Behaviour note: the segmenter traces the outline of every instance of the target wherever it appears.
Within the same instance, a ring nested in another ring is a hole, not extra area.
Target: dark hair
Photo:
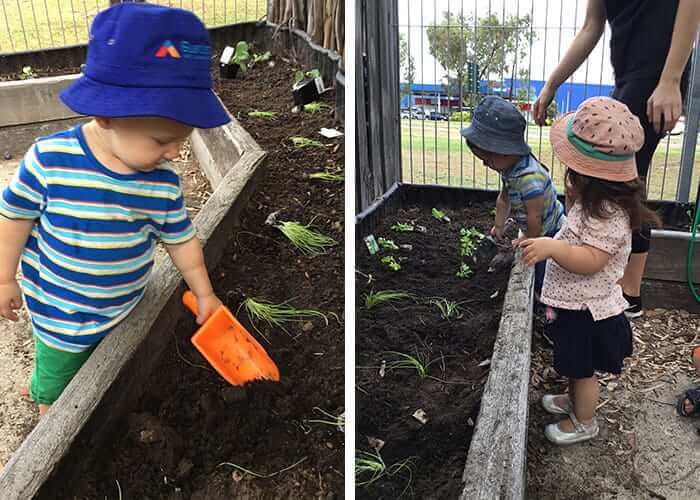
[[[609,218],[612,214],[609,204],[615,205],[626,212],[630,219],[632,230],[639,230],[644,223],[660,227],[661,222],[657,214],[648,208],[644,203],[645,195],[645,187],[643,182],[638,178],[632,181],[624,182],[607,181],[577,173],[569,168],[566,172],[565,182],[568,190],[570,185],[576,196],[577,201],[580,201],[585,216],[594,218],[603,219]]]

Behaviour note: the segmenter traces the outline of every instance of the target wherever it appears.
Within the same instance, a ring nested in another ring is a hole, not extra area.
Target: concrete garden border
[[[529,372],[530,368],[534,273],[532,268],[525,266],[520,259],[516,258],[509,280],[499,327],[492,354],[489,375],[484,390],[463,476],[464,483],[460,500],[504,498],[512,499],[524,498],[526,465]],[[464,206],[466,201],[488,201],[496,198],[492,192],[449,187],[395,184],[387,193],[356,217],[356,239],[359,243],[363,237],[373,232],[379,222],[398,208],[410,204],[426,206],[455,207]]]
[[[4,500],[24,500],[35,497],[39,492],[50,493],[52,480],[64,483],[73,479],[61,473],[62,461],[68,456],[73,445],[89,443],[89,449],[96,453],[104,439],[110,435],[123,411],[133,405],[141,394],[146,380],[154,375],[153,369],[173,340],[172,332],[185,311],[180,299],[184,288],[182,278],[167,254],[156,263],[144,298],[131,315],[101,343],[60,397],[13,455],[0,474],[0,496]],[[231,228],[235,225],[260,180],[261,172],[260,165],[266,154],[234,119],[230,124],[216,129],[195,131],[192,138],[193,150],[215,190],[194,220],[210,268],[218,262],[232,234]],[[49,120],[53,117],[44,110],[35,110],[37,114],[29,115],[29,120]],[[66,118],[58,108],[52,119]],[[29,87],[40,87],[43,79],[36,79]]]

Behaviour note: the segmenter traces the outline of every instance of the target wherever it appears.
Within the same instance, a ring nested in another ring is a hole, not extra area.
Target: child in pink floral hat
[[[569,394],[545,395],[541,401],[546,411],[555,414],[568,415],[567,419],[546,426],[545,435],[553,443],[563,445],[593,439],[600,432],[594,413],[600,397],[596,370],[620,375],[624,358],[632,354],[632,331],[624,312],[628,305],[619,284],[631,251],[632,232],[643,223],[658,223],[658,217],[643,205],[643,185],[638,178],[634,153],[642,147],[644,134],[639,121],[624,104],[607,97],[594,97],[583,102],[576,112],[563,115],[551,127],[551,141],[554,153],[566,167],[566,191],[572,204],[563,227],[554,238],[533,238],[519,242],[525,262],[532,265],[550,258],[544,279],[541,301],[548,306],[553,321],[548,325],[550,337],[554,339],[554,366],[559,374],[569,378]]]

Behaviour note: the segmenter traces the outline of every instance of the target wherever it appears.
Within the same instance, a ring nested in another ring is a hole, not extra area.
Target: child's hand
[[[214,293],[212,293],[205,296],[197,296],[198,315],[196,319],[196,324],[201,325],[223,304]]]
[[[548,237],[541,237],[537,238],[523,239],[518,246],[522,249],[524,262],[528,265],[534,265],[551,257],[552,255],[552,244],[554,240]]]
[[[21,290],[16,280],[11,280],[10,282],[0,283],[0,316],[1,316],[11,321],[18,321],[19,317],[14,311],[20,308],[22,304]]]
[[[490,233],[490,235],[493,237],[498,241],[499,241],[503,240],[504,236],[504,227],[495,225],[491,228]]]

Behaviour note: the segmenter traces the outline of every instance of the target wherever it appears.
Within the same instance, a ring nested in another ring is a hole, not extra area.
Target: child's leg
[[[592,377],[579,379],[570,379],[570,388],[573,388],[572,402],[574,407],[574,413],[578,421],[585,425],[589,425],[594,418],[599,399],[599,386],[597,377],[594,374]],[[573,423],[569,418],[559,423],[560,430],[567,432],[574,432],[574,427]]]

